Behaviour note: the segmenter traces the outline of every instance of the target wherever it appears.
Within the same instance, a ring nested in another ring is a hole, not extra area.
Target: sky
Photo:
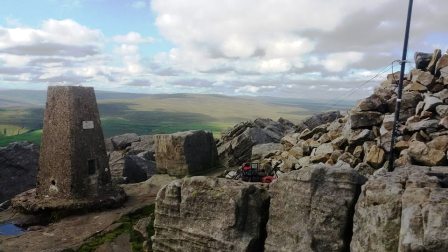
[[[100,90],[141,93],[209,93],[231,95],[273,96],[293,98],[324,99],[354,99],[367,96],[390,73],[399,69],[399,65],[391,62],[401,58],[408,0],[377,0],[373,1],[351,0],[122,0],[2,0],[0,10],[0,89],[44,89],[49,85],[75,85],[92,86]],[[436,47],[445,52],[448,48],[448,21],[444,10],[448,10],[448,0],[415,0],[408,54],[411,68],[414,51],[432,52]],[[366,82],[380,72],[379,78]]]

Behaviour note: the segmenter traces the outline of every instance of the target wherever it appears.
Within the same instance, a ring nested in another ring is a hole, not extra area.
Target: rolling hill
[[[347,108],[351,106],[351,101],[331,107],[328,103],[307,100],[275,98],[271,97],[240,97],[206,94],[139,94],[96,91],[103,129],[106,137],[133,131],[138,134],[145,134],[168,133],[193,129],[204,129],[212,131],[218,137],[221,131],[241,121],[250,120],[260,117],[265,117],[276,119],[283,117],[296,123],[312,114],[322,111]],[[39,143],[46,95],[46,91],[22,90],[0,90],[0,146],[16,140],[31,140]]]

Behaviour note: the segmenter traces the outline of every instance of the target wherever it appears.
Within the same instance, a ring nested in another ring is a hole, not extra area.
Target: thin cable
[[[369,79],[364,82],[360,85],[353,88],[345,95],[343,96],[338,100],[329,106],[332,107],[333,107],[340,104],[342,102],[346,100],[344,99],[350,96],[359,89],[366,85],[372,81],[377,78],[382,74],[388,71],[391,67],[395,61],[394,61],[390,64],[389,64],[385,67],[379,72]]]

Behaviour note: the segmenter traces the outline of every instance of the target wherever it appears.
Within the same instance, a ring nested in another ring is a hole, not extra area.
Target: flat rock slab
[[[269,200],[269,195],[266,188],[261,184],[247,183],[240,181],[207,177],[193,177],[174,181],[161,189],[157,195],[154,226],[155,234],[152,239],[153,243],[153,251],[262,251],[265,235],[264,231],[268,216]]]
[[[147,181],[141,183],[123,186],[129,198],[122,207],[114,210],[99,212],[94,212],[84,215],[68,217],[35,231],[28,231],[19,236],[9,237],[11,236],[0,236],[0,251],[9,252],[14,252],[19,251],[24,252],[47,251],[61,251],[65,249],[77,249],[91,237],[96,234],[112,230],[115,224],[122,216],[132,212],[144,206],[149,205],[154,203],[157,192],[161,186],[174,179],[167,176],[161,176],[157,175]],[[10,209],[0,213],[0,223],[7,221],[13,222],[20,217]]]

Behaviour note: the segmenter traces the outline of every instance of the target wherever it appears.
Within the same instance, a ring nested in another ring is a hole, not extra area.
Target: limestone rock
[[[338,118],[342,116],[341,115],[339,111],[328,111],[330,112],[325,112],[314,115],[309,118],[305,120],[300,124],[299,125],[299,129],[300,131],[306,129],[304,128],[311,129],[312,129],[320,125],[332,122]]]
[[[426,94],[424,101],[425,104],[423,110],[426,111],[434,111],[437,106],[442,104],[444,102],[438,98],[433,96],[427,95]]]
[[[409,166],[396,169],[393,173],[376,174],[363,186],[361,194],[356,206],[353,227],[353,236],[350,247],[351,251],[446,251],[448,247],[448,227],[442,223],[448,220],[448,189],[442,187],[443,182],[447,175],[446,170],[433,168]]]
[[[381,148],[375,145],[373,145],[368,152],[366,156],[366,162],[370,165],[375,168],[380,168],[383,164],[386,158],[385,151]]]
[[[444,54],[439,60],[436,65],[436,66],[435,70],[436,74],[442,69],[448,66],[448,54]]]
[[[353,146],[356,145],[361,144],[366,141],[372,140],[373,138],[373,133],[371,130],[367,129],[362,129],[364,130],[352,131],[352,132],[348,140],[348,143]]]
[[[271,199],[267,229],[267,238],[265,244],[265,251],[343,251],[347,249],[350,237],[346,235],[350,233],[351,226],[348,224],[351,218],[350,214],[355,204],[359,188],[363,181],[361,177],[354,170],[347,166],[337,167],[313,166],[289,173],[281,177],[271,184],[270,189]]]
[[[424,92],[428,90],[427,87],[419,83],[413,82],[412,83],[406,86],[403,90],[405,91],[409,91]]]
[[[253,146],[252,151],[252,155],[251,160],[258,160],[272,156],[278,151],[281,151],[282,149],[282,145],[279,143],[267,143],[265,144],[261,144]]]
[[[270,119],[265,119],[259,118],[251,122],[244,122],[236,125],[232,128],[222,134],[221,138],[217,144],[219,160],[222,165],[229,167],[240,166],[243,162],[247,162],[251,157],[251,153],[253,145],[268,143],[279,143],[284,136],[291,134],[294,129],[291,122],[283,119],[276,122]]]
[[[416,69],[415,69],[411,71],[412,78],[412,82],[414,82],[422,84],[422,85],[428,87],[429,89],[434,82],[434,75],[433,75],[429,72],[424,71]]]
[[[383,119],[383,115],[379,112],[370,111],[360,112],[352,111],[350,115],[350,119],[351,127],[352,129],[365,128],[374,126],[379,125],[382,123]]]
[[[437,62],[438,62],[442,55],[441,50],[439,49],[435,49],[431,59],[427,67],[426,66],[426,71],[428,71],[433,74],[435,74],[435,70]]]
[[[2,148],[0,146],[0,204],[16,195],[32,188],[36,185],[36,177],[38,165],[39,154],[39,150],[38,146],[29,142],[14,142]]]
[[[130,146],[126,148],[127,153],[136,155],[143,152],[148,152],[153,156],[155,151],[154,146],[154,139],[152,135],[143,135],[139,137],[140,141],[132,142]],[[151,159],[149,160],[153,160],[155,159]]]
[[[360,161],[359,159],[354,156],[350,153],[348,152],[344,152],[338,159],[338,161],[342,161],[348,164],[352,167],[356,167],[356,166]]]
[[[371,166],[368,164],[364,163],[360,163],[353,169],[356,171],[361,175],[366,177],[370,177],[375,171],[375,169]]]
[[[447,162],[446,158],[446,154],[444,151],[433,148],[428,147],[425,143],[417,141],[411,141],[409,149],[409,156],[419,164],[430,166],[434,166],[441,165]]]
[[[331,154],[334,150],[333,145],[331,143],[327,143],[319,146],[316,150],[315,155],[317,156],[322,155],[326,155]]]
[[[134,142],[140,141],[140,137],[137,134],[133,133],[127,133],[125,134],[124,134],[112,137],[111,139],[112,145],[113,143],[114,150],[123,150]]]
[[[156,167],[154,162],[135,155],[128,155],[124,157],[124,163],[123,176],[127,183],[136,183],[141,182],[146,180],[150,177],[155,174],[155,169]]]
[[[269,195],[266,189],[257,185],[234,180],[200,177],[194,177],[181,180],[177,180],[162,188],[157,195],[154,226],[155,234],[152,238],[153,244],[153,251],[245,251],[262,251],[263,242],[266,237],[264,232],[269,210]]]
[[[142,157],[134,155],[127,155],[122,151],[114,151],[109,154],[109,164],[112,181],[119,184],[124,183],[136,183],[144,181],[150,177],[155,173],[155,163]]]
[[[439,125],[445,128],[446,129],[448,129],[448,116],[446,116],[440,120]]]
[[[415,63],[417,69],[420,69],[425,70],[433,57],[431,53],[416,52],[414,55],[414,59]]]
[[[156,167],[157,173],[166,173],[172,176],[184,176],[213,168],[217,165],[217,148],[212,133],[206,131],[200,130],[198,131],[189,131],[170,134],[155,135],[155,151]]]
[[[436,107],[436,111],[439,116],[444,117],[448,116],[448,105],[439,105]]]
[[[361,111],[383,111],[383,102],[379,95],[374,94],[362,100],[358,103],[357,108]]]
[[[439,121],[434,119],[425,119],[427,120],[415,121],[408,121],[406,124],[406,128],[407,130],[412,132],[415,131],[424,130],[428,130],[431,132],[435,132],[438,127],[438,125]]]

